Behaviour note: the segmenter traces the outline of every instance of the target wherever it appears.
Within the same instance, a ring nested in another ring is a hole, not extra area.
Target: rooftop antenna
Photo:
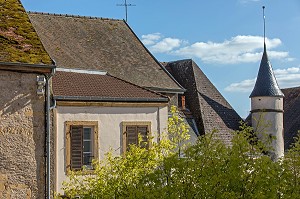
[[[124,0],[124,4],[117,4],[117,6],[124,6],[125,8],[125,16],[126,16],[125,20],[127,23],[128,15],[128,6],[137,6],[133,4],[127,4],[127,0]]]
[[[262,6],[263,10],[263,14],[264,28],[264,48],[266,48],[265,39],[266,36],[265,31],[266,33],[265,28],[266,27],[265,20],[265,11],[264,13],[265,6]]]

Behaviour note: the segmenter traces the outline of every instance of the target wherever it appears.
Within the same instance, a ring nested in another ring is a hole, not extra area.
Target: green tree
[[[270,157],[265,154],[267,144],[257,138],[253,128],[241,123],[240,130],[235,132],[230,146],[225,146],[223,142],[214,137],[215,131],[200,137],[194,145],[189,146],[187,141],[189,138],[188,127],[180,116],[176,108],[172,107],[172,115],[169,120],[168,131],[162,135],[159,143],[152,142],[152,148],[146,149],[141,147],[142,138],[138,146],[131,145],[129,151],[122,156],[114,156],[109,152],[104,160],[99,162],[94,162],[95,171],[91,174],[84,170],[79,172],[71,173],[68,181],[64,182],[64,190],[66,195],[71,198],[78,196],[82,198],[143,198],[147,199],[172,198],[246,198],[300,198],[300,142],[298,137],[292,149],[288,151],[285,157],[278,161],[272,161]]]

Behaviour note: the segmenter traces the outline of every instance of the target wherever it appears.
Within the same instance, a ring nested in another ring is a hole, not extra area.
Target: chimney
[[[185,96],[181,96],[181,106],[184,111],[186,109],[185,102]]]

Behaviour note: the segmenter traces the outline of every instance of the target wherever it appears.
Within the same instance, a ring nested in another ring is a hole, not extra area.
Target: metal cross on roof
[[[133,4],[127,4],[127,0],[124,0],[124,4],[117,4],[117,6],[124,6],[125,8],[125,13],[126,17],[125,20],[127,23],[128,15],[128,6],[137,6]]]

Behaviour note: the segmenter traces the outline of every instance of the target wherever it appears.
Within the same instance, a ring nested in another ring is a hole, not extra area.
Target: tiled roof
[[[30,19],[33,25],[41,39],[47,51],[56,62],[60,66],[67,68],[78,68],[109,71],[107,72],[114,76],[144,87],[149,87],[177,90],[183,89],[173,78],[160,64],[145,47],[130,28],[126,22],[122,20],[118,20],[90,17],[83,17],[67,15],[48,14],[40,13],[29,13]]]
[[[99,101],[126,102],[168,102],[168,98],[156,93],[140,87],[133,84],[112,76],[107,74],[106,75],[100,74],[94,74],[82,72],[73,72],[57,71],[53,78],[53,92],[54,98],[58,100],[83,101]]]
[[[52,64],[51,60],[44,48],[29,20],[28,16],[19,0],[1,0],[0,5],[0,56],[0,62],[17,62],[37,64]]]
[[[266,50],[266,46],[264,44],[264,50],[259,70],[256,81],[255,86],[249,98],[253,97],[262,96],[284,96],[279,87],[274,74],[272,68],[271,64],[268,58]]]
[[[300,87],[294,87],[296,88],[293,88],[281,89],[285,96],[284,101],[284,139],[285,149],[288,149],[293,142],[294,144],[294,138],[297,134],[300,129]]]
[[[230,105],[221,94],[210,81],[193,60],[187,59],[189,60],[182,60],[173,62],[169,62],[166,67],[179,83],[187,89],[185,94],[186,100],[186,106],[192,113],[194,117],[198,127],[200,134],[204,134],[209,133],[216,129],[217,131],[215,134],[216,138],[222,140],[225,144],[230,145],[232,137],[231,131],[232,132],[239,129],[239,123],[242,119],[233,109]]]

